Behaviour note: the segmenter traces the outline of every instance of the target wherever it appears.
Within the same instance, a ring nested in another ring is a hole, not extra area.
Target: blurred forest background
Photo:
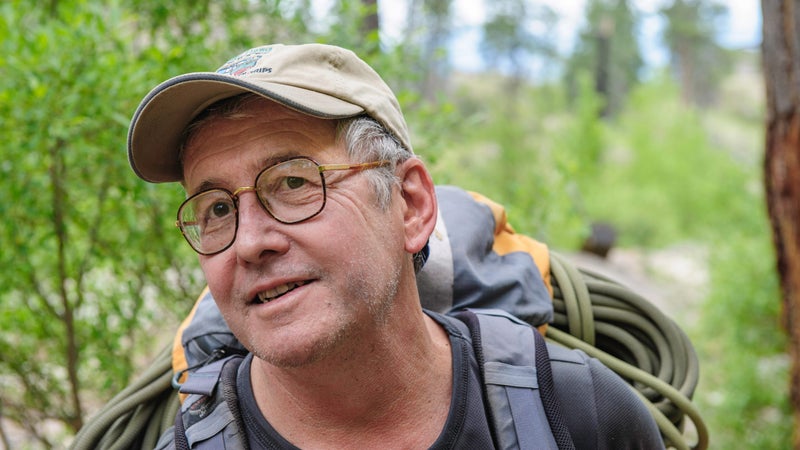
[[[8,0],[0,3],[0,215],[0,443],[7,448],[63,448],[88,417],[141,370],[158,349],[167,344],[204,284],[195,257],[174,227],[174,212],[184,196],[179,185],[150,185],[134,177],[125,155],[127,125],[139,101],[158,82],[187,71],[212,70],[243,49],[270,42],[328,42],[353,49],[377,69],[397,92],[412,131],[415,150],[428,162],[436,180],[478,191],[504,204],[516,229],[566,254],[577,253],[595,223],[611,223],[618,235],[612,254],[633,257],[638,271],[669,289],[666,307],[692,338],[700,355],[702,376],[695,399],[710,429],[712,448],[789,448],[792,430],[788,394],[786,339],[779,322],[780,298],[763,192],[764,90],[758,49],[725,49],[718,41],[718,27],[724,25],[725,7],[710,0],[665,0],[654,14],[664,21],[659,43],[669,56],[664,67],[646,66],[641,42],[643,13],[628,0],[588,0],[574,48],[564,53],[553,30],[561,17],[537,0],[486,0],[478,54],[486,64],[480,71],[458,71],[451,62],[460,58],[451,44],[456,28],[453,0],[406,0],[406,22],[399,37],[386,38],[376,0],[329,1],[321,16],[311,0],[54,0],[35,2]]]

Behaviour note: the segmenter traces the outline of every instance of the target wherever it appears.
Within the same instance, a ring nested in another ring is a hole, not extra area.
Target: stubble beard
[[[340,300],[339,308],[334,311],[335,316],[331,326],[324,330],[304,348],[293,351],[281,351],[269,343],[259,343],[253,339],[250,350],[256,357],[276,367],[283,368],[298,368],[314,364],[335,353],[347,357],[358,351],[368,344],[357,338],[369,329],[379,330],[387,325],[392,318],[396,298],[399,291],[401,272],[400,262],[390,264],[389,272],[391,275],[380,285],[369,281],[374,278],[364,270],[353,270],[349,279],[351,283],[347,291],[353,296],[346,300]],[[364,323],[359,312],[361,305],[366,305],[370,323]],[[345,298],[346,294],[342,292],[333,292],[336,298]]]

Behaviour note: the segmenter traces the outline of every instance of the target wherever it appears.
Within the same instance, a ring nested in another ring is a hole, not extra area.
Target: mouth
[[[258,293],[254,299],[254,303],[261,304],[268,303],[299,287],[303,286],[310,283],[310,281],[298,281],[284,284],[268,290]]]

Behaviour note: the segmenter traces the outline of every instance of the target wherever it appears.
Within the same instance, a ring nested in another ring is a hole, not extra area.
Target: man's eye
[[[224,217],[230,214],[231,210],[231,204],[223,202],[219,202],[212,205],[210,209],[210,213],[212,217],[217,218]]]
[[[306,184],[307,180],[302,177],[298,177],[290,176],[285,179],[286,186],[290,189],[297,189],[302,187]]]

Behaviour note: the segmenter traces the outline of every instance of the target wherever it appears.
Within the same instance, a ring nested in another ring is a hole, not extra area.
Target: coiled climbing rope
[[[685,333],[667,316],[647,300],[612,280],[591,271],[574,267],[557,254],[551,253],[551,280],[554,290],[554,320],[547,329],[546,335],[548,339],[568,347],[579,349],[596,358],[632,384],[654,417],[667,444],[678,449],[692,449],[702,450],[708,447],[708,430],[691,399],[699,379],[699,363],[693,347]],[[692,422],[697,434],[697,442],[690,444],[682,431],[687,416]]]
[[[101,450],[117,450],[137,448],[146,449],[154,448],[159,438],[173,423],[180,404],[178,396],[171,383],[172,378],[171,345],[160,351],[154,361],[139,378],[116,395],[79,431],[70,447],[71,449],[82,450],[96,449]]]

